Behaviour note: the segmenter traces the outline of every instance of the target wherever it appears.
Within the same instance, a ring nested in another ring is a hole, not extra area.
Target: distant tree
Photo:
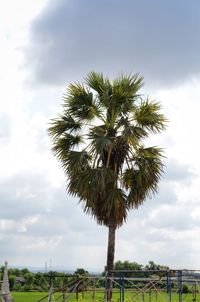
[[[34,274],[34,284],[37,286],[39,286],[42,278],[44,275],[43,273],[39,272],[38,272]]]
[[[159,265],[154,263],[154,261],[149,261],[147,265],[145,267],[146,270],[159,270],[160,268],[160,266]]]
[[[54,286],[57,288],[62,288],[65,283],[66,279],[66,274],[62,272],[56,272],[56,274],[55,274],[53,279],[52,279],[54,283]]]
[[[131,262],[127,260],[123,261],[125,262],[119,261],[115,262],[114,267],[115,270],[118,271],[124,271],[124,275],[127,277],[131,277],[131,276],[135,275],[134,271],[142,270],[143,266],[140,264],[136,262]]]
[[[77,270],[73,273],[76,275],[84,276],[85,275],[89,275],[88,271],[82,268],[77,268]]]
[[[6,266],[2,266],[1,265],[0,270],[2,277],[4,272],[5,267]]]
[[[170,268],[167,266],[154,263],[154,261],[149,261],[147,265],[145,267],[146,270],[167,270]]]
[[[34,274],[34,283],[36,287],[36,288],[45,290],[46,289],[49,287],[48,283],[49,279],[48,281],[49,278],[46,275],[46,274],[39,272],[38,272]]]
[[[21,276],[22,274],[23,276],[23,272],[17,268],[9,268],[8,270],[8,274],[11,274],[17,277]]]
[[[39,287],[40,285],[41,289],[45,290],[48,289],[48,284],[47,280],[44,275],[42,275],[39,282]]]
[[[9,273],[9,282],[10,290],[13,290],[15,283],[16,277],[14,275],[10,275]]]
[[[115,270],[141,270],[143,266],[140,264],[136,262],[131,262],[127,260],[123,262],[121,261],[119,261],[115,262],[114,267]]]
[[[31,287],[33,283],[34,279],[34,274],[29,272],[24,274],[25,282],[26,285]]]
[[[15,291],[22,291],[22,285],[19,283],[15,283],[14,288]]]
[[[21,272],[24,276],[26,273],[29,273],[29,270],[27,268],[23,268],[22,270],[21,268]]]

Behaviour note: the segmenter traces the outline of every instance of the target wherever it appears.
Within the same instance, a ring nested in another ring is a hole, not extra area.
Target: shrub
[[[183,284],[182,289],[182,293],[185,293],[183,294],[188,293],[190,292],[190,291],[187,285],[185,284]]]

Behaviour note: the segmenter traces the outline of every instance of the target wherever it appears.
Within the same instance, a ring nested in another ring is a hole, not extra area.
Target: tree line
[[[73,273],[52,271],[46,272],[33,272],[26,268],[21,269],[15,268],[9,268],[8,273],[10,289],[12,291],[48,291],[50,287],[50,284],[53,280],[54,287],[58,289],[63,287],[66,283],[77,279],[77,278],[85,276],[85,277],[95,275],[101,276],[105,276],[106,266],[103,272],[98,274],[90,273],[84,268],[77,268]],[[120,260],[114,263],[114,269],[117,271],[138,271],[149,270],[165,270],[169,269],[169,267],[162,265],[157,264],[150,260],[147,265],[143,265],[136,262],[132,262],[127,260],[125,261],[120,261]],[[0,267],[0,276],[1,282],[3,279],[4,265]],[[96,287],[104,287],[104,281],[96,283]]]

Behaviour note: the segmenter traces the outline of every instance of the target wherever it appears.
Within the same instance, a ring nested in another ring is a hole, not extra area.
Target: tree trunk
[[[107,301],[111,301],[112,295],[112,282],[111,278],[113,274],[112,275],[112,271],[114,268],[114,262],[115,244],[115,234],[116,228],[115,224],[111,223],[109,226],[108,235],[108,241],[107,258],[107,275],[108,277],[107,282],[106,295]]]

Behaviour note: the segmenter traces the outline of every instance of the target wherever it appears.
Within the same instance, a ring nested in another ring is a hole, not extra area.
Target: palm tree
[[[97,223],[108,227],[107,271],[110,277],[114,263],[115,237],[116,229],[126,221],[129,210],[137,208],[143,203],[146,198],[157,192],[158,182],[163,171],[162,150],[157,147],[145,147],[142,142],[152,134],[158,133],[165,129],[166,118],[160,111],[160,103],[142,97],[138,92],[143,85],[143,78],[138,75],[122,75],[111,81],[100,73],[92,72],[87,75],[84,86],[79,83],[69,84],[63,100],[63,112],[56,118],[52,120],[48,130],[53,142],[53,152],[60,162],[67,176],[67,190],[72,195],[78,197],[83,206],[85,212],[93,216]],[[111,284],[108,284],[108,300],[111,300]]]

